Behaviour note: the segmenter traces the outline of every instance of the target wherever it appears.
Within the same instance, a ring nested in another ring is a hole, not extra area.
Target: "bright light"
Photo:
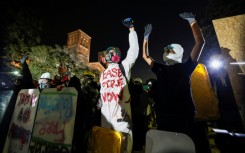
[[[16,71],[12,72],[13,74],[18,75],[19,73],[19,71]]]
[[[218,60],[212,60],[210,64],[212,68],[217,69],[221,67],[222,66],[222,62]]]

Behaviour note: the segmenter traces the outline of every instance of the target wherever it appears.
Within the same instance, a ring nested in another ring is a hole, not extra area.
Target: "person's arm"
[[[127,52],[126,58],[125,59],[127,62],[129,66],[129,70],[132,67],[138,57],[139,51],[138,37],[136,31],[135,32],[134,22],[132,18],[127,18],[122,21],[124,26],[127,26],[125,27],[129,28],[129,48]]]
[[[127,52],[126,58],[122,61],[122,64],[124,68],[125,72],[125,76],[126,76],[128,80],[130,80],[131,74],[131,69],[135,63],[137,58],[138,58],[139,51],[139,47],[138,38],[136,31],[135,32],[134,22],[132,18],[126,18],[126,19],[122,21],[123,25],[129,28],[129,48]]]
[[[27,54],[24,54],[20,61],[22,68],[23,78],[23,82],[24,88],[29,89],[36,88],[33,82],[32,74],[31,74],[28,64],[27,65],[26,61],[28,57]]]
[[[138,57],[139,51],[138,37],[134,27],[130,27],[132,28],[129,28],[130,33],[129,34],[129,48],[127,52],[126,58],[125,58],[129,64],[131,69],[131,67],[132,67]]]
[[[193,35],[195,42],[195,43],[190,55],[192,60],[193,61],[197,62],[199,58],[205,43],[205,42],[201,29],[195,19],[195,15],[194,15],[191,13],[184,12],[184,13],[179,14],[180,17],[187,20],[189,23],[191,27]]]
[[[199,26],[197,22],[194,22],[190,25],[192,30],[195,42],[194,46],[191,52],[191,55],[190,55],[193,61],[198,61],[198,60],[200,56],[205,43],[205,41],[203,35]]]
[[[145,26],[144,38],[143,45],[143,52],[142,54],[143,58],[146,62],[146,63],[152,67],[153,65],[154,60],[149,56],[148,43],[148,38],[152,30],[152,26],[153,25],[149,24]]]

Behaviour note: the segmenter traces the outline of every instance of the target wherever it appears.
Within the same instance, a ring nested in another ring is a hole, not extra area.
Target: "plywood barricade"
[[[67,87],[58,92],[56,88],[48,88],[43,90],[40,95],[37,112],[35,121],[33,129],[33,133],[31,139],[28,153],[38,153],[42,152],[49,153],[59,152],[66,153],[71,153],[72,142],[73,136],[73,131],[75,122],[75,118],[77,101],[77,92],[75,88],[71,87]]]
[[[13,114],[9,128],[8,134],[6,139],[4,148],[3,153],[26,153],[28,152],[28,148],[30,141],[34,122],[36,113],[39,96],[39,90],[37,89],[22,89],[18,94]]]

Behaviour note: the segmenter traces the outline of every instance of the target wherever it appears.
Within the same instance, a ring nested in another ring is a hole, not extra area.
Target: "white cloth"
[[[127,149],[123,151],[131,153],[133,140],[132,137],[132,125],[130,101],[130,95],[127,82],[119,67],[119,64],[115,63],[110,63],[105,71],[101,74],[100,81],[101,88],[100,91],[100,100],[102,103],[101,112],[102,116],[101,123],[103,127],[111,129],[122,132],[130,136],[124,139],[128,141],[123,144],[127,144]],[[130,80],[131,74],[131,69],[135,62],[137,58],[139,53],[139,49],[137,33],[134,31],[129,32],[129,47],[126,58],[122,62],[127,80]]]
[[[163,60],[166,62],[170,62],[170,64],[172,60],[178,63],[182,63],[183,54],[184,50],[181,45],[177,44],[171,44],[170,46],[174,48],[172,50],[176,51],[175,52],[175,54],[171,53],[167,53],[166,50],[163,55]]]

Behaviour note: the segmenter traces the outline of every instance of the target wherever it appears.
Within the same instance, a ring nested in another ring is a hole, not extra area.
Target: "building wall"
[[[76,52],[77,56],[75,56],[80,58],[77,60],[80,60],[85,63],[88,63],[89,61],[90,55],[90,51],[91,37],[89,36],[85,33],[79,29],[78,30],[68,33],[67,43],[67,47],[70,49],[71,48],[76,48]]]
[[[97,70],[99,73],[100,74],[104,71],[104,67],[100,64],[100,60],[99,62],[91,62],[89,61],[90,55],[91,40],[92,38],[84,32],[82,30],[78,29],[78,30],[68,33],[67,44],[68,49],[72,59],[78,63],[83,63],[80,65],[84,65],[83,64],[89,67],[90,69]]]

